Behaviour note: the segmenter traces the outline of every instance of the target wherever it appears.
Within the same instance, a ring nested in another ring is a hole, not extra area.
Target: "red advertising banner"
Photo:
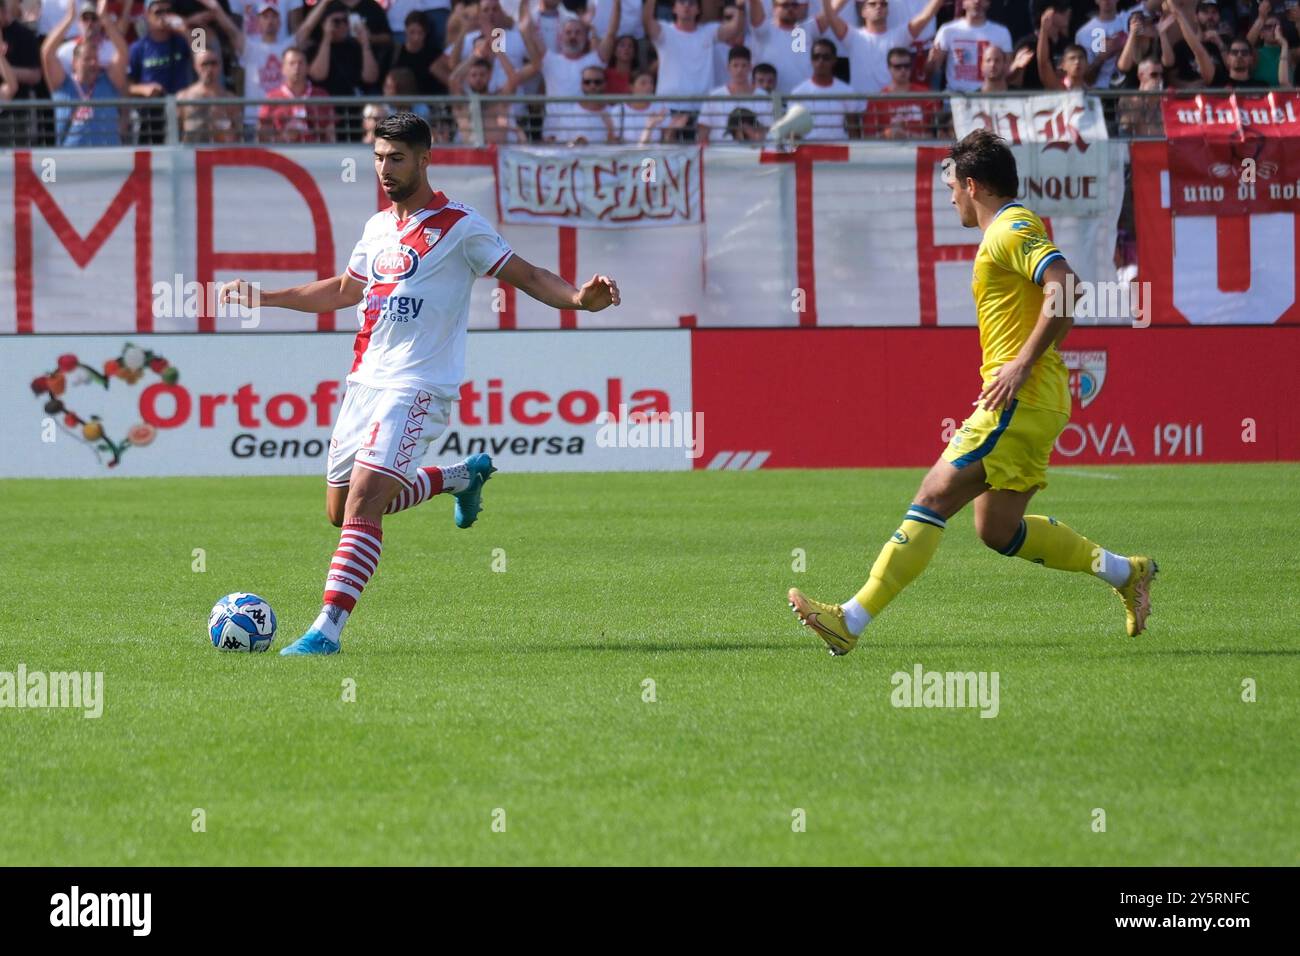
[[[1258,96],[1231,94],[1167,97],[1162,105],[1167,138],[1171,204],[1174,215],[1223,215],[1295,211],[1300,200],[1300,93],[1277,91]]]
[[[696,468],[743,470],[759,467],[921,467],[934,462],[980,392],[978,343],[975,329],[819,329],[815,330],[695,330],[692,335],[693,407],[705,417],[703,452],[695,461]],[[1055,443],[1054,465],[1183,462],[1300,460],[1300,410],[1293,398],[1294,370],[1300,363],[1300,329],[1284,327],[1151,329],[1075,328],[1061,351],[1071,372],[1072,411],[1070,422]]]

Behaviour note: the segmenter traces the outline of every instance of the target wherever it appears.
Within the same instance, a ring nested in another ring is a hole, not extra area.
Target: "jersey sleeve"
[[[363,283],[368,283],[369,266],[368,259],[364,239],[358,241],[353,250],[348,261],[347,272],[353,279]]]
[[[471,216],[466,224],[468,228],[460,246],[472,271],[478,276],[494,276],[514,253],[505,241],[494,229],[478,216]]]
[[[1044,271],[1051,262],[1064,259],[1063,255],[1048,236],[1040,222],[1026,219],[1016,219],[999,228],[989,247],[989,252],[995,264],[1041,286]]]

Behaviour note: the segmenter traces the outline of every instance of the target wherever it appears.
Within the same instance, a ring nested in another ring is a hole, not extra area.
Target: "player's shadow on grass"
[[[1155,657],[1171,656],[1182,657],[1204,657],[1269,656],[1300,657],[1300,648],[1281,649],[1261,648],[1148,648],[1138,650],[1101,654],[1094,656],[1109,658],[1127,658],[1148,656]]]
[[[515,648],[516,652],[527,654],[541,653],[608,652],[681,652],[685,653],[734,652],[765,650],[798,649],[801,645],[796,641],[711,642],[702,640],[698,642],[681,641],[677,642],[655,642],[630,639],[604,637],[596,643],[568,644],[544,644],[533,646],[519,646]]]

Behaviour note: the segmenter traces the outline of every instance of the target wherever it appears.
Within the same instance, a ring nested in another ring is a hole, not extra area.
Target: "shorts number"
[[[366,442],[361,446],[364,448],[370,448],[374,446],[377,439],[378,432],[382,423],[377,421],[372,424]]]

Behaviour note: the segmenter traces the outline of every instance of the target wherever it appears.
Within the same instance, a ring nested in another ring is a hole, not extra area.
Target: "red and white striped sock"
[[[379,523],[365,518],[353,517],[344,522],[338,547],[331,561],[323,597],[323,608],[313,627],[335,642],[339,640],[343,626],[377,567],[382,550],[382,531]]]
[[[458,464],[444,467],[430,466],[417,469],[413,482],[410,486],[404,487],[386,508],[385,514],[393,514],[415,506],[443,492],[454,493],[464,490],[469,487],[469,473],[463,462]]]

